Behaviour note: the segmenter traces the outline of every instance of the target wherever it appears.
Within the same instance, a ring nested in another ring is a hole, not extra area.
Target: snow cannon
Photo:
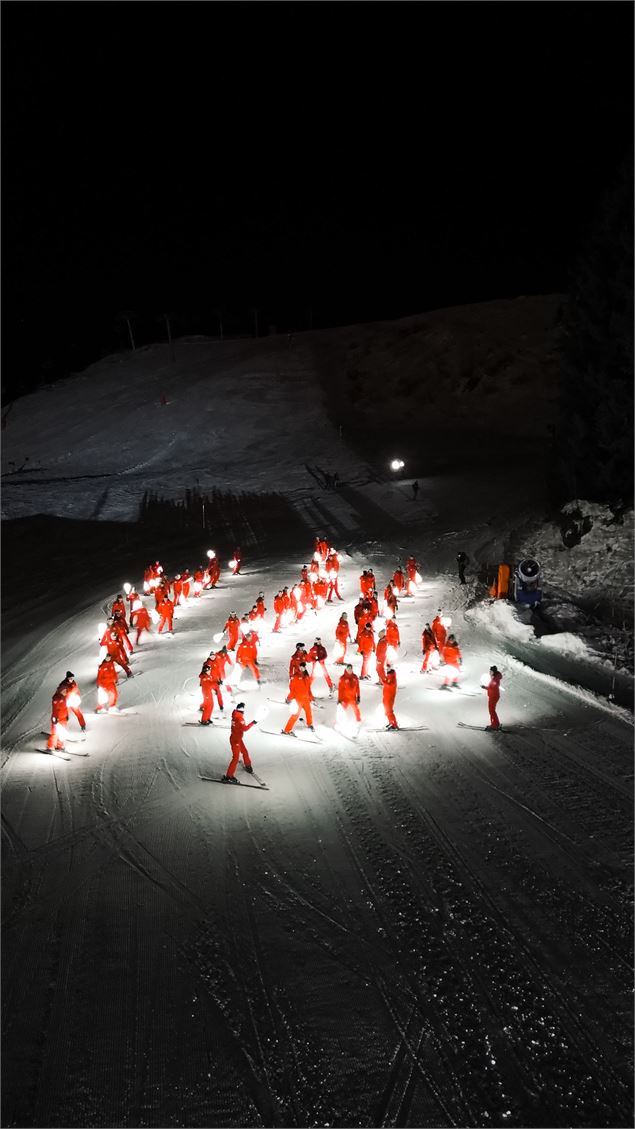
[[[513,596],[514,602],[524,604],[534,608],[541,603],[543,594],[541,586],[542,581],[540,565],[537,561],[531,558],[525,558],[518,563],[514,571],[513,582]]]

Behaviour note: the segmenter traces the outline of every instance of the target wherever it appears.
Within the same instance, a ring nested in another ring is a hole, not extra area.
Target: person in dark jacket
[[[466,567],[469,562],[469,558],[465,552],[462,551],[457,554],[456,560],[457,560],[459,580],[461,584],[466,584],[465,575],[465,571]]]

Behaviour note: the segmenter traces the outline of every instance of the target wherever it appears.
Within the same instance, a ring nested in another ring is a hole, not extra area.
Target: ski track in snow
[[[434,534],[412,516],[412,503],[397,483],[382,484],[341,446],[299,361],[278,399],[265,366],[252,373],[237,351],[227,350],[224,370],[214,373],[216,397],[238,373],[241,392],[213,415],[216,443],[226,445],[242,412],[263,455],[257,471],[266,490],[282,487],[316,530],[338,537],[345,599],[276,636],[265,631],[260,658],[265,686],[236,689],[213,728],[196,728],[200,663],[230,609],[247,610],[262,587],[271,628],[273,593],[296,578],[310,556],[310,542],[296,559],[246,559],[244,573],[176,613],[174,637],[151,635],[130,660],[140,679],[120,679],[120,715],[95,717],[96,628],[113,596],[95,591],[92,604],[53,627],[40,605],[41,627],[3,671],[4,1098],[7,1124],[374,1125],[399,1126],[630,1124],[632,756],[627,716],[586,693],[576,694],[511,657],[512,641],[487,629],[470,611],[470,596],[447,571],[460,537],[485,528],[491,500],[475,477],[473,506],[450,485],[420,483],[434,517]],[[422,732],[376,733],[380,689],[362,683],[363,730],[355,743],[335,733],[336,702],[324,697],[315,708],[318,741],[282,739],[287,662],[296,642],[320,632],[330,654],[340,610],[352,612],[360,570],[372,564],[380,581],[412,548],[425,581],[415,598],[401,603],[396,716],[404,726],[426,723]],[[51,392],[69,419],[68,454],[60,454],[54,424],[43,419],[41,457],[51,473],[86,471],[85,435],[106,451],[112,425],[126,419],[122,451],[137,453],[105,500],[101,517],[129,517],[139,486],[169,480],[174,493],[192,484],[186,465],[206,466],[194,444],[184,458],[187,417],[211,408],[206,347],[193,345],[187,389],[173,381],[166,409],[157,399],[174,370],[144,371],[135,385],[129,420],[110,383],[80,377]],[[51,692],[70,664],[82,689],[90,757],[63,762],[34,752],[48,726]],[[450,612],[464,652],[463,694],[440,693],[441,675],[420,676],[419,633],[441,603]],[[248,719],[268,697],[269,716],[245,738],[256,768],[271,790],[208,788],[198,775],[220,775],[229,763],[229,711],[242,697]],[[304,438],[290,429],[289,451],[266,436],[272,418],[287,428],[301,400],[323,441],[318,462],[348,478],[347,497],[322,490],[305,468]],[[511,731],[499,737],[457,728],[456,721],[485,725],[488,707],[478,679],[494,660],[504,672],[500,715]],[[29,432],[18,401],[3,458],[22,456]],[[81,499],[69,483],[69,513],[91,512],[103,492],[103,479]],[[35,486],[15,485],[7,504],[19,514],[34,506]],[[242,489],[238,461],[225,446],[227,485]],[[88,432],[82,420],[82,396],[94,404]]]

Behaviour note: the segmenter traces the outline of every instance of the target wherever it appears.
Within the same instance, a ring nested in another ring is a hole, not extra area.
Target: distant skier
[[[131,627],[136,629],[135,645],[138,646],[140,645],[141,636],[143,631],[150,633],[151,629],[151,618],[147,609],[138,601],[140,606],[132,611],[131,616]]]
[[[346,653],[347,645],[351,638],[351,634],[346,612],[342,614],[335,630],[336,642],[336,652],[338,656],[335,660],[335,665],[344,665],[344,660]]]
[[[236,664],[244,670],[250,670],[257,684],[260,685],[260,676],[257,659],[258,654],[257,650],[257,646],[251,631],[248,631],[243,639],[238,646],[236,653]],[[239,675],[239,680],[242,675]]]
[[[416,479],[412,484],[413,500],[416,501],[417,499],[419,488],[419,484]]]
[[[488,705],[490,720],[490,725],[486,727],[489,730],[497,730],[502,728],[496,710],[496,706],[500,697],[500,683],[502,679],[502,675],[494,664],[489,670],[490,676],[490,681],[485,687],[488,697]]]
[[[431,625],[431,629],[434,635],[439,652],[442,654],[447,635],[447,630],[442,621],[442,610],[439,608],[437,614],[433,620]]]
[[[240,574],[242,562],[242,556],[240,547],[236,547],[234,551],[233,559],[231,563],[232,571],[232,575],[236,576]]]
[[[456,559],[458,567],[458,573],[460,584],[466,584],[465,573],[466,566],[469,562],[469,558],[465,552],[461,551],[457,555]]]
[[[166,594],[158,604],[156,609],[160,617],[158,632],[160,635],[167,624],[167,633],[173,634],[173,625],[174,605],[172,600]]]
[[[247,748],[244,743],[244,734],[257,723],[255,719],[246,724],[244,717],[244,710],[245,706],[243,702],[239,702],[233,711],[231,721],[230,744],[232,759],[222,780],[227,783],[237,784],[234,775],[241,754],[246,772],[253,773],[253,769]]]
[[[361,680],[371,680],[370,669],[371,656],[375,651],[375,641],[372,626],[369,621],[360,632],[358,638],[358,651],[362,656],[362,667],[360,677]]]
[[[378,639],[376,646],[376,671],[379,682],[383,684],[386,679],[386,658],[388,646],[388,641],[385,630],[381,630]]]

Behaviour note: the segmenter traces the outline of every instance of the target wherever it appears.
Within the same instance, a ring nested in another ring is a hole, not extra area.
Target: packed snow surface
[[[232,578],[224,557],[220,586],[177,610],[174,635],[146,635],[132,657],[133,679],[120,678],[120,713],[96,716],[97,627],[124,581],[143,583],[112,560],[112,584],[104,590],[87,574],[58,615],[55,576],[33,622],[25,559],[24,634],[13,624],[3,674],[3,1123],[8,1126],[619,1126],[632,1124],[631,1030],[632,737],[628,714],[575,683],[576,643],[559,640],[571,679],[533,669],[544,644],[507,604],[477,600],[473,570],[460,586],[453,559],[504,533],[518,508],[513,474],[493,482],[486,472],[421,480],[416,503],[408,481],[385,482],[351,452],[327,419],[306,355],[194,344],[176,373],[149,350],[130,367],[112,362],[17,404],[3,449],[5,516],[45,513],[132,521],[145,489],[177,497],[187,488],[284,492],[306,521],[305,543],[263,556],[256,545],[243,545],[244,571]],[[335,681],[334,629],[343,609],[352,617],[361,570],[372,566],[381,586],[410,552],[416,555],[423,583],[400,607],[396,713],[402,732],[386,732],[377,680],[361,683],[362,727],[356,739],[336,731],[337,705],[316,673],[315,734],[300,724],[285,738],[288,661],[297,642],[322,637]],[[210,728],[198,727],[198,672],[230,612],[247,613],[262,589],[267,606],[260,651],[261,689],[245,674]],[[279,587],[296,583],[322,531],[341,553],[343,598],[273,635],[272,601]],[[52,692],[69,668],[79,681],[88,727],[84,742],[72,720],[66,762],[45,753]],[[463,653],[459,689],[443,690],[444,670],[421,674],[421,629],[441,609],[450,616]],[[228,712],[241,699],[248,719],[263,717],[245,738],[262,790],[241,769],[238,788],[216,782],[229,765]],[[500,733],[487,732],[487,698],[479,683],[493,662],[503,673]],[[214,539],[201,534],[199,559],[162,559],[168,574],[199,565]],[[341,475],[341,490],[323,490],[305,464]],[[161,555],[148,538],[147,563]]]

